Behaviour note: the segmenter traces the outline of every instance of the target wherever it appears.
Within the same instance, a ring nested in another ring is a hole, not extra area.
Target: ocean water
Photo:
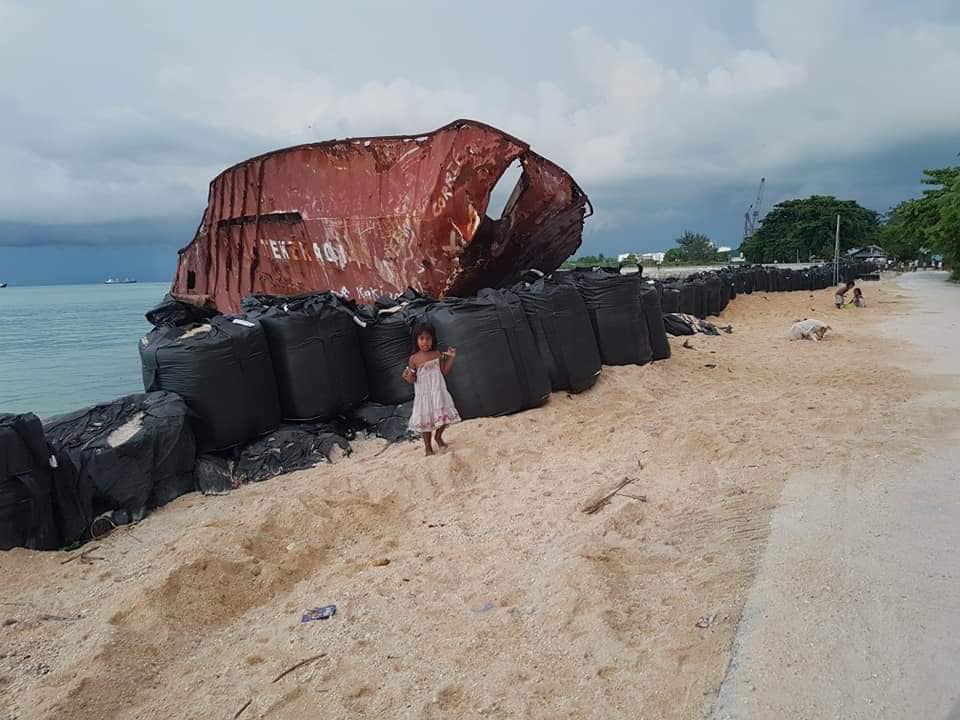
[[[139,283],[126,285],[85,285],[0,288],[0,413],[34,412],[42,418],[75,410],[127,394],[143,391],[138,348],[139,338],[151,329],[143,314],[160,301],[169,288],[168,283]]]

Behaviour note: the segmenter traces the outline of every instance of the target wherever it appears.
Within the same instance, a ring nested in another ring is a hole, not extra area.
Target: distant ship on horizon
[[[0,289],[8,287],[6,282],[0,282]]]
[[[137,279],[127,278],[122,278],[124,279],[116,278],[109,278],[104,281],[104,284],[132,284],[137,282]]]

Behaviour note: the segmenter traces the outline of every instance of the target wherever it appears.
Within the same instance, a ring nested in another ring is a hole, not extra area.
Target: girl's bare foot
[[[428,448],[426,449],[425,450],[425,456],[432,456],[435,454],[433,449],[432,448]]]

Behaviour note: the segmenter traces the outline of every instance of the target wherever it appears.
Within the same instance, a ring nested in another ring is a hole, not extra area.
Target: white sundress
[[[452,398],[447,389],[444,377],[440,367],[440,357],[421,364],[416,373],[414,402],[409,425],[410,430],[416,432],[431,432],[440,427],[455,423],[461,420]]]

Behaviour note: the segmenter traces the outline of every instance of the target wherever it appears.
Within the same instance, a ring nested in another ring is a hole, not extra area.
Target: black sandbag
[[[680,306],[681,291],[675,285],[662,285],[661,304],[661,308],[663,313],[672,312],[680,312]]]
[[[33,413],[0,415],[0,551],[16,547],[24,547],[36,550],[56,549],[61,543],[54,512],[52,493],[53,479],[52,454],[46,441],[40,420]]]
[[[219,313],[216,309],[201,307],[175,299],[172,295],[167,294],[160,303],[145,313],[145,317],[153,326],[177,326],[204,322]]]
[[[621,276],[595,271],[575,273],[571,279],[583,298],[589,314],[603,365],[646,364],[652,360],[652,350],[650,346],[649,333],[641,305],[637,276]]]
[[[225,449],[247,442],[276,428],[280,421],[280,411],[271,359],[264,332],[259,323],[240,318],[216,316],[201,326],[158,327],[141,339],[140,348],[144,387],[147,392],[165,390],[181,395],[188,406],[198,448],[201,452]]]
[[[706,317],[709,313],[709,289],[706,282],[701,278],[693,278],[688,280],[688,284],[694,288],[695,292],[695,299],[693,312],[689,313],[698,317]]]
[[[641,303],[648,330],[653,361],[668,359],[671,355],[671,349],[667,337],[659,295],[652,285],[644,283],[640,287]]]
[[[306,421],[331,418],[360,404],[367,398],[369,390],[358,333],[358,321],[351,310],[333,293],[323,292],[292,298],[256,295],[245,298],[242,303],[248,318],[262,323],[270,351],[283,418],[290,421]]]
[[[589,314],[583,299],[574,285],[546,279],[540,279],[531,284],[520,284],[513,289],[519,297],[535,340],[539,354],[548,372],[552,390],[579,393],[593,386],[601,371],[601,360]]]
[[[698,310],[698,302],[699,294],[695,285],[691,283],[678,283],[673,286],[679,291],[679,312],[685,314],[696,315]]]
[[[505,415],[541,405],[550,397],[550,380],[539,354],[523,308],[517,295],[504,291],[483,290],[476,298],[448,298],[430,307],[424,317],[435,329],[440,350],[453,346],[458,350],[455,363],[445,381],[462,419]]]
[[[360,316],[365,324],[359,332],[362,353],[369,383],[369,399],[375,403],[390,405],[405,403],[413,398],[413,386],[403,380],[402,373],[413,351],[412,326],[434,301],[409,290],[393,302],[382,300],[375,305],[360,308]]]
[[[401,404],[387,405],[376,403],[367,403],[353,410],[348,418],[354,428],[387,440],[391,443],[415,438],[416,434],[409,430],[408,425],[411,414],[413,402],[409,401]]]
[[[663,316],[666,332],[675,336],[692,335],[696,333],[696,330],[692,323],[682,316],[687,314],[668,313]]]
[[[281,474],[312,467],[322,462],[333,462],[337,457],[351,454],[351,448],[347,439],[338,433],[334,427],[325,423],[309,423],[283,426],[266,436],[244,447],[233,467],[233,477],[235,483],[261,482]]]
[[[179,496],[194,490],[195,439],[188,417],[188,409],[182,398],[169,391],[132,395],[46,420],[44,430],[52,446],[59,452],[68,454],[79,474],[81,484],[92,488],[92,506],[94,515],[124,509],[135,522],[143,517],[147,510],[164,505]]]
[[[731,295],[731,289],[729,281],[724,276],[718,276],[719,282],[719,310],[717,314],[722,313],[726,308],[730,301]]]
[[[704,279],[707,289],[707,314],[713,316],[719,315],[723,311],[723,307],[721,296],[721,290],[722,284],[719,277],[714,273],[710,273]]]

